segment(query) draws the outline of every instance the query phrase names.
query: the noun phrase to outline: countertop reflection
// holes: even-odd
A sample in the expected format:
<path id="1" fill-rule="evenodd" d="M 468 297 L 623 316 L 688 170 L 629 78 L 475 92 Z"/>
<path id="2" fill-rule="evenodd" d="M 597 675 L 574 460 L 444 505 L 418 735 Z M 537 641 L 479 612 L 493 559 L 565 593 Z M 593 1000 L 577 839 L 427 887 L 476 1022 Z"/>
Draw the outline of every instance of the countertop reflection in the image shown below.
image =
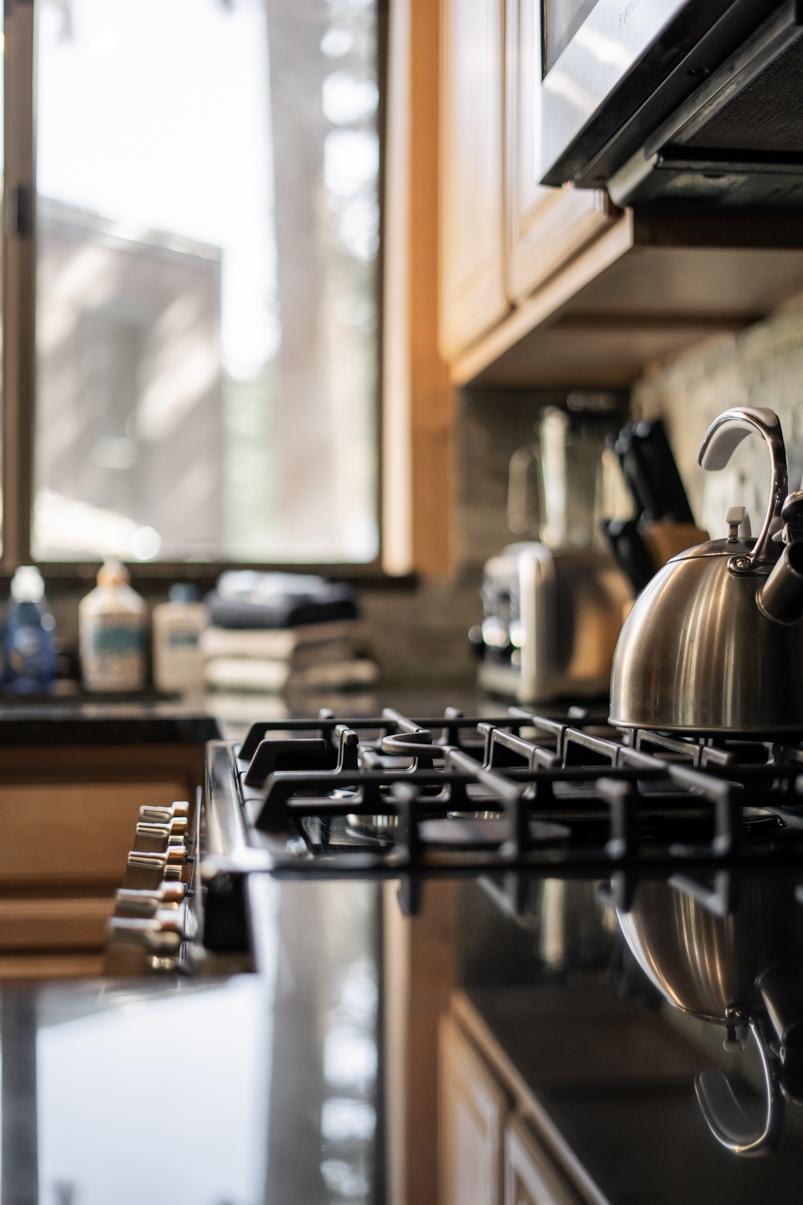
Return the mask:
<path id="1" fill-rule="evenodd" d="M 257 1202 L 377 1201 L 381 1179 L 377 1084 L 379 1073 L 379 941 L 377 888 L 369 884 L 276 884 L 265 880 L 274 941 L 261 943 L 269 958 L 261 974 L 177 981 L 93 981 L 5 987 L 2 994 L 2 1199 L 4 1204 L 133 1205 L 185 1202 L 201 1205 L 252 1205 Z"/>

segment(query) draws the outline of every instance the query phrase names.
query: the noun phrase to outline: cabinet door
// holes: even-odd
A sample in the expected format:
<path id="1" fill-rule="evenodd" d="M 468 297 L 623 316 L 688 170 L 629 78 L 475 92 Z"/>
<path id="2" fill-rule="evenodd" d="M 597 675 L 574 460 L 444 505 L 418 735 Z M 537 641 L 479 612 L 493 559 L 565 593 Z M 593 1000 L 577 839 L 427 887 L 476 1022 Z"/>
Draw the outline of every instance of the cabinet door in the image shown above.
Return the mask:
<path id="1" fill-rule="evenodd" d="M 558 189 L 539 185 L 536 150 L 540 126 L 541 47 L 540 0 L 507 0 L 507 37 L 506 66 L 508 117 L 507 121 L 509 194 L 508 215 L 508 280 L 512 299 L 517 300 L 533 291 L 612 221 L 615 213 L 604 191 L 576 190 L 570 184 Z"/>
<path id="2" fill-rule="evenodd" d="M 503 0 L 442 0 L 441 41 L 440 306 L 439 341 L 441 354 L 448 360 L 492 326 L 507 312 L 504 282 L 503 65 Z"/>
<path id="3" fill-rule="evenodd" d="M 455 1022 L 447 1018 L 442 1024 L 440 1034 L 440 1110 L 441 1205 L 501 1205 L 503 1130 L 508 1106 L 505 1094 Z"/>
<path id="4" fill-rule="evenodd" d="M 577 1205 L 578 1198 L 565 1182 L 546 1154 L 534 1138 L 521 1123 L 511 1120 L 506 1129 L 504 1139 L 504 1205 Z"/>

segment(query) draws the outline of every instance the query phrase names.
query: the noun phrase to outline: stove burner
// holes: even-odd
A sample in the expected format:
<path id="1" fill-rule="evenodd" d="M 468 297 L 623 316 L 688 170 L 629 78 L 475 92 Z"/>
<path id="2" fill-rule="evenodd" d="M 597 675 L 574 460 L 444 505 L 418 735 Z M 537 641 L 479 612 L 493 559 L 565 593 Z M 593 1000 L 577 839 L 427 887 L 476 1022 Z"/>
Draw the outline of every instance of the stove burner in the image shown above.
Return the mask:
<path id="1" fill-rule="evenodd" d="M 454 814 L 444 819 L 421 820 L 420 827 L 422 840 L 433 847 L 471 849 L 492 849 L 501 847 L 508 836 L 509 829 L 506 821 L 489 813 L 474 816 Z M 535 844 L 544 844 L 564 841 L 571 837 L 571 831 L 568 826 L 532 819 L 529 823 L 529 839 Z"/>
<path id="2" fill-rule="evenodd" d="M 387 845 L 393 842 L 398 830 L 398 818 L 394 815 L 370 816 L 349 814 L 347 817 L 346 832 L 358 839 L 371 843 Z"/>

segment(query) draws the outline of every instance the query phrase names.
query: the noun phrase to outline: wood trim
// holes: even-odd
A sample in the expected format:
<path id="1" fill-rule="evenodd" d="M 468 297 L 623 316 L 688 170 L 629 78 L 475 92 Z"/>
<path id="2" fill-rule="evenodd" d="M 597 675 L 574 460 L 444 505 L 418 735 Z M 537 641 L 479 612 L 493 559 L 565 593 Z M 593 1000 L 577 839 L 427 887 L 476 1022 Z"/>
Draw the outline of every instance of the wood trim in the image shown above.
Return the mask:
<path id="1" fill-rule="evenodd" d="M 803 229 L 786 215 L 701 214 L 627 211 L 525 300 L 489 334 L 471 346 L 451 364 L 452 384 L 557 388 L 584 386 L 595 388 L 631 385 L 651 364 L 666 362 L 700 340 L 732 334 L 775 312 L 785 299 L 799 295 L 803 279 Z"/>
<path id="2" fill-rule="evenodd" d="M 568 304 L 578 291 L 604 272 L 633 246 L 632 214 L 626 211 L 618 221 L 561 272 L 525 301 L 488 336 L 453 362 L 451 368 L 451 381 L 456 387 L 469 384 L 535 328 L 557 319 L 561 307 Z"/>
<path id="3" fill-rule="evenodd" d="M 393 0 L 389 42 L 388 155 L 385 229 L 384 400 L 383 465 L 384 567 L 391 573 L 414 571 L 434 577 L 450 572 L 453 554 L 451 526 L 454 467 L 453 427 L 454 399 L 447 368 L 437 348 L 440 261 L 438 116 L 440 101 L 441 34 L 439 4 L 432 0 Z"/>
<path id="4" fill-rule="evenodd" d="M 3 337 L 2 496 L 2 558 L 13 566 L 30 561 L 33 472 L 32 437 L 34 426 L 35 372 L 36 365 L 35 326 L 36 194 L 34 71 L 34 4 L 5 4 L 4 146 L 3 217 L 7 232 L 3 240 L 2 286 Z"/>
<path id="5" fill-rule="evenodd" d="M 410 52 L 411 0 L 396 0 L 391 9 L 388 32 L 385 195 L 383 234 L 384 243 L 382 409 L 382 484 L 383 568 L 390 573 L 408 573 L 413 565 L 412 532 L 412 489 L 411 368 L 409 360 L 409 273 L 408 243 L 410 226 L 409 194 L 411 123 L 410 107 L 411 73 Z"/>
<path id="6" fill-rule="evenodd" d="M 428 575 L 443 575 L 451 569 L 453 550 L 451 519 L 453 512 L 454 454 L 454 398 L 446 365 L 440 355 L 437 343 L 439 305 L 438 270 L 440 255 L 439 206 L 440 202 L 439 141 L 435 135 L 440 102 L 441 31 L 439 6 L 431 0 L 413 0 L 411 34 L 413 70 L 411 76 L 411 119 L 412 123 L 409 242 L 410 262 L 410 351 L 411 373 L 413 562 L 415 570 Z"/>

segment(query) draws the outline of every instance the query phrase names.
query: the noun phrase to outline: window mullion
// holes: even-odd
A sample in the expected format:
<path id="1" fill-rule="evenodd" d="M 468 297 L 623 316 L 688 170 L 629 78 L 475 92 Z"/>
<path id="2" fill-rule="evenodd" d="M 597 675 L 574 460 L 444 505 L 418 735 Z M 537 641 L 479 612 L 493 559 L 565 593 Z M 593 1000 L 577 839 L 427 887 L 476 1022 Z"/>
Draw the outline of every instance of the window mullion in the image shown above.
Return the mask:
<path id="1" fill-rule="evenodd" d="M 5 52 L 4 90 L 3 283 L 3 437 L 2 460 L 3 530 L 3 564 L 6 569 L 31 560 L 31 522 L 33 487 L 33 448 L 35 385 L 35 303 L 36 229 L 34 41 L 34 0 L 6 0 L 4 28 Z"/>

